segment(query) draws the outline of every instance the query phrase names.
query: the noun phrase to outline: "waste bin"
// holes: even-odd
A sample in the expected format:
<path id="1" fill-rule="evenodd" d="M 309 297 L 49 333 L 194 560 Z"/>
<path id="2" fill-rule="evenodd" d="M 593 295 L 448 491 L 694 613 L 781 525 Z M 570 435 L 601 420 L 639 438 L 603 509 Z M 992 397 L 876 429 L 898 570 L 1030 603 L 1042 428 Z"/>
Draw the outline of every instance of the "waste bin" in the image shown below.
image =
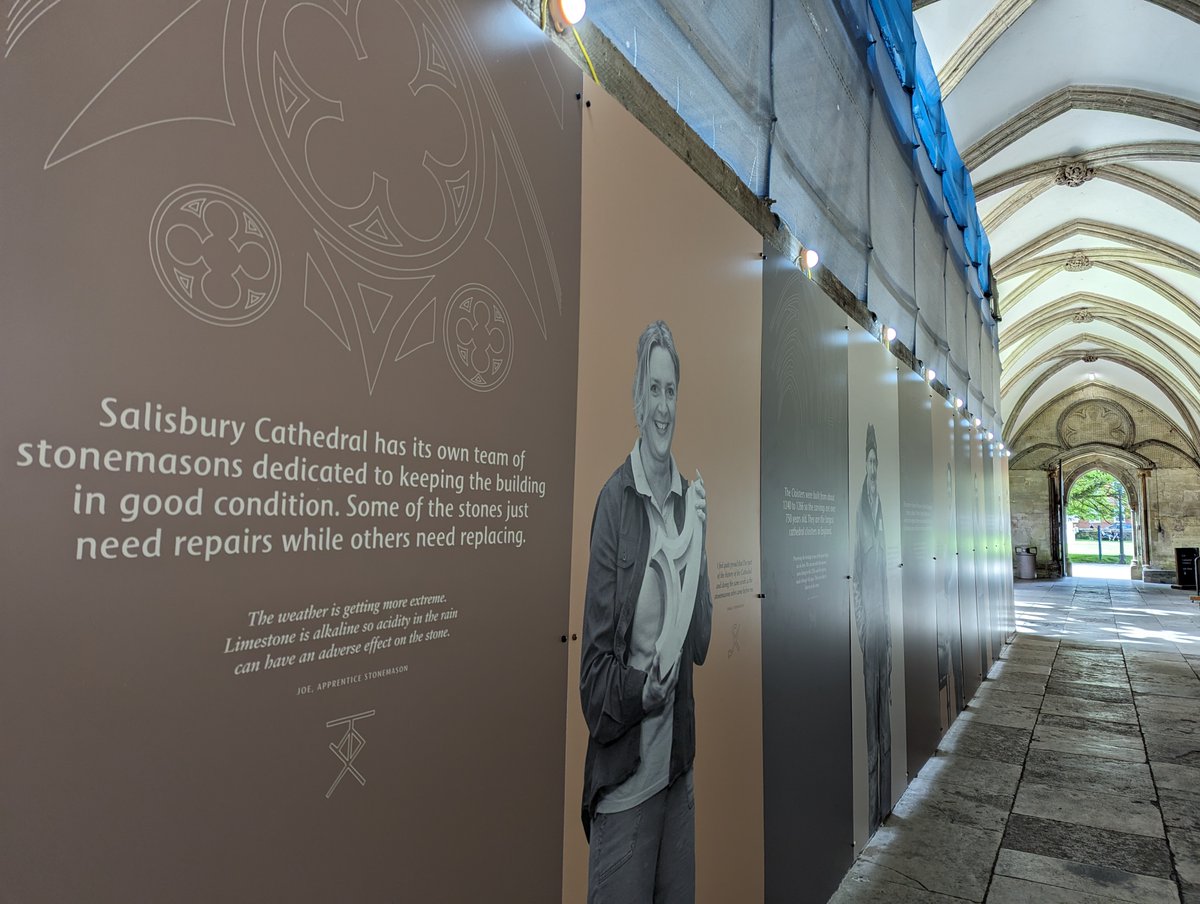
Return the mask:
<path id="1" fill-rule="evenodd" d="M 1022 579 L 1037 579 L 1036 567 L 1037 547 L 1021 547 L 1016 550 L 1018 565 L 1018 576 Z"/>

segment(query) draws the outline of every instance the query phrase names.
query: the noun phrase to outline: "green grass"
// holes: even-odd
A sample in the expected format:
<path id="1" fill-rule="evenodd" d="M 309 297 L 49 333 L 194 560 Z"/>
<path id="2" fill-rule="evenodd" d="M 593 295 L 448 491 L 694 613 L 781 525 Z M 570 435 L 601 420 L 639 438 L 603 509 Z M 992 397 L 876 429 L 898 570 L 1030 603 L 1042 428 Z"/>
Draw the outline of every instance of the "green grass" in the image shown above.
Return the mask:
<path id="1" fill-rule="evenodd" d="M 1119 564 L 1119 540 L 1101 541 L 1102 556 L 1097 554 L 1097 543 L 1096 539 L 1086 540 L 1080 540 L 1068 539 L 1068 557 L 1072 563 L 1086 563 Z M 1134 545 L 1132 540 L 1126 540 L 1124 544 L 1125 559 L 1127 563 L 1132 560 L 1134 552 Z"/>

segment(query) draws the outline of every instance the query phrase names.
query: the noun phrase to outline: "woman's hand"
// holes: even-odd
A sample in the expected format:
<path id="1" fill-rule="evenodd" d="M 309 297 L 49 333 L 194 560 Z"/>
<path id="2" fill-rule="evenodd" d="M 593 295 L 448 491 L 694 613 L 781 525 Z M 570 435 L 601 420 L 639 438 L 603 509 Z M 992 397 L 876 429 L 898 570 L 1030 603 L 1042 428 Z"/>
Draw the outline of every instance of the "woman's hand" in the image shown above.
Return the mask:
<path id="1" fill-rule="evenodd" d="M 667 674 L 661 678 L 657 677 L 659 670 L 657 657 L 648 672 L 648 677 L 643 687 L 642 696 L 643 708 L 647 714 L 660 709 L 668 698 L 674 691 L 678 678 L 680 663 L 680 659 L 676 659 L 675 664 Z"/>

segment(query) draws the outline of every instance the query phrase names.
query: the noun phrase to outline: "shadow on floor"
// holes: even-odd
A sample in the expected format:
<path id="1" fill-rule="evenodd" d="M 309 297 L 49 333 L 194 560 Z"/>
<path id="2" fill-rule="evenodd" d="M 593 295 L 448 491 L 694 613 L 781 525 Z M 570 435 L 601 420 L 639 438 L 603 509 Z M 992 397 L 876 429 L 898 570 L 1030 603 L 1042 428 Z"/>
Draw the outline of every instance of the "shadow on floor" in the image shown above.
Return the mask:
<path id="1" fill-rule="evenodd" d="M 1110 902 L 1200 904 L 1200 610 L 1186 592 L 1127 579 L 1078 577 L 1058 581 L 1019 582 L 1015 591 L 1018 632 L 977 693 L 846 876 L 831 903 L 952 904 L 968 901 L 990 904 L 1104 904 Z"/>

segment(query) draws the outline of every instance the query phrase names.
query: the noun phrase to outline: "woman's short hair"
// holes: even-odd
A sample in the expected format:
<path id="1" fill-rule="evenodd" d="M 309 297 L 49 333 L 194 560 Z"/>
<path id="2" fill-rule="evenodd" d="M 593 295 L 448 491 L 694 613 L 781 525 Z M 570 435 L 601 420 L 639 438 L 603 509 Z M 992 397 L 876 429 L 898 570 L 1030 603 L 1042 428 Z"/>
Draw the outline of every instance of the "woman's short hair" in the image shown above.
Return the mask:
<path id="1" fill-rule="evenodd" d="M 651 353 L 655 347 L 660 346 L 667 350 L 671 356 L 674 366 L 676 386 L 678 387 L 680 375 L 680 362 L 671 331 L 665 321 L 657 320 L 648 325 L 640 335 L 637 345 L 637 362 L 632 392 L 636 422 L 640 429 L 645 411 L 646 401 L 646 385 Z"/>

